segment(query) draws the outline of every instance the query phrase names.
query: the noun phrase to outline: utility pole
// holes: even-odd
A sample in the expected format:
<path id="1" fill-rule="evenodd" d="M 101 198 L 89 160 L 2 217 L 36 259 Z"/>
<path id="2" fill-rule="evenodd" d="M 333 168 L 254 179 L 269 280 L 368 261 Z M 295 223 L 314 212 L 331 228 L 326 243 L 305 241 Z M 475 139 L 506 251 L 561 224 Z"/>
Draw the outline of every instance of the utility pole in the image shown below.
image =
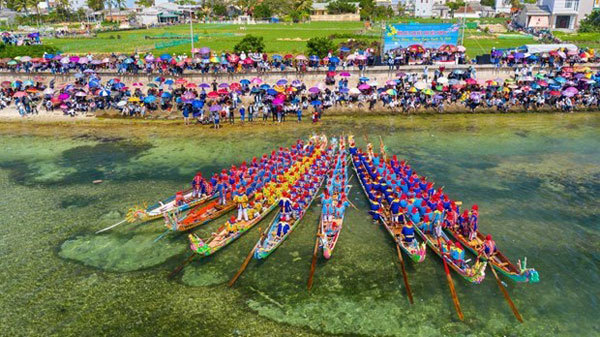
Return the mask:
<path id="1" fill-rule="evenodd" d="M 462 20 L 462 30 L 461 45 L 464 46 L 464 39 L 466 23 L 466 17 L 467 7 L 467 3 L 465 3 L 464 6 L 464 12 Z"/>
<path id="2" fill-rule="evenodd" d="M 194 42 L 193 25 L 193 12 L 191 8 L 189 9 L 190 13 L 190 32 L 191 48 L 193 51 L 194 47 Z M 193 53 L 190 54 L 193 56 Z"/>

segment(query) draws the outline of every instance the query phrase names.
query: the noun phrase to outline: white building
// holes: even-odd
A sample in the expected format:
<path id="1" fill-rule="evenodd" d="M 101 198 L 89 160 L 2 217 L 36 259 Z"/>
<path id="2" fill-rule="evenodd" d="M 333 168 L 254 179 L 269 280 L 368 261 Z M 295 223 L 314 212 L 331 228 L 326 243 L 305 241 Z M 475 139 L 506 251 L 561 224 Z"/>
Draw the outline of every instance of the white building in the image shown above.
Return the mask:
<path id="1" fill-rule="evenodd" d="M 417 17 L 432 17 L 433 13 L 433 7 L 435 0 L 414 0 L 414 16 Z"/>
<path id="2" fill-rule="evenodd" d="M 596 0 L 539 0 L 537 5 L 546 6 L 551 14 L 549 25 L 549 28 L 554 29 L 573 30 L 577 28 L 580 20 L 592 12 Z"/>
<path id="3" fill-rule="evenodd" d="M 495 4 L 494 9 L 495 9 L 495 13 L 500 14 L 510 14 L 511 12 L 512 7 L 511 2 L 510 0 L 495 0 Z"/>

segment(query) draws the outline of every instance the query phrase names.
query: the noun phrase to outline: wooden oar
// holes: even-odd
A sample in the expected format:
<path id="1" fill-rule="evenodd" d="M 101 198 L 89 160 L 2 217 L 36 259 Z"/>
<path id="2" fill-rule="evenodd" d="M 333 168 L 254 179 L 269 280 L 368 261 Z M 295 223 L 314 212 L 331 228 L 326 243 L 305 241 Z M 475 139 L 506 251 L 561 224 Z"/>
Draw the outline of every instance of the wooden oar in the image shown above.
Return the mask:
<path id="1" fill-rule="evenodd" d="M 439 236 L 437 240 L 438 242 L 438 249 L 439 249 L 444 266 L 446 275 L 454 305 L 460 320 L 464 320 L 464 316 L 461 309 L 460 305 L 454 286 L 451 275 L 450 274 L 449 269 L 446 262 L 442 248 L 440 239 Z"/>
<path id="2" fill-rule="evenodd" d="M 519 322 L 523 323 L 523 319 L 509 295 L 498 276 L 491 262 L 487 262 L 494 275 L 497 283 L 503 294 L 505 298 L 512 310 L 515 316 Z"/>
<path id="3" fill-rule="evenodd" d="M 396 247 L 397 253 L 401 266 L 401 268 L 403 275 L 404 282 L 408 297 L 411 304 L 414 304 L 412 293 L 408 280 L 405 268 L 405 266 L 401 251 L 399 247 L 399 243 L 396 243 Z"/>
<path id="4" fill-rule="evenodd" d="M 116 227 L 127 221 L 128 220 L 124 219 L 123 220 L 115 224 L 102 229 L 94 233 L 97 234 L 98 234 Z"/>
<path id="5" fill-rule="evenodd" d="M 196 254 L 194 251 L 191 256 L 190 256 L 180 265 L 175 269 L 168 275 L 167 279 L 170 279 L 179 273 L 185 266 L 191 262 L 196 255 Z"/>
<path id="6" fill-rule="evenodd" d="M 318 230 L 317 229 L 316 239 L 314 247 L 313 253 L 310 270 L 307 286 L 308 291 L 310 291 L 312 287 L 313 283 L 313 278 L 316 267 L 317 255 L 318 251 L 319 241 L 321 230 L 321 221 L 319 221 Z"/>
<path id="7" fill-rule="evenodd" d="M 239 269 L 232 279 L 229 281 L 228 286 L 231 287 L 234 285 L 237 280 L 245 270 L 249 263 L 254 253 L 257 248 L 260 241 L 251 249 L 251 250 Z M 261 237 L 263 234 L 260 228 L 259 227 L 259 233 L 261 233 Z"/>

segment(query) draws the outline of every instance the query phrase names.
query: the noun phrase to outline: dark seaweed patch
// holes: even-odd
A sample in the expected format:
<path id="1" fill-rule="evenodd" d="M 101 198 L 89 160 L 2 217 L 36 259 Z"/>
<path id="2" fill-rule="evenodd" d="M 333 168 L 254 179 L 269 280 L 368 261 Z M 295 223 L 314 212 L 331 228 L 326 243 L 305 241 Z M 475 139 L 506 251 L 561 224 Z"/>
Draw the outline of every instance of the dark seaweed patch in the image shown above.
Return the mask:
<path id="1" fill-rule="evenodd" d="M 98 200 L 98 198 L 84 195 L 69 195 L 62 198 L 61 197 L 60 204 L 61 209 L 62 208 L 75 207 L 84 207 L 89 205 L 92 204 Z"/>

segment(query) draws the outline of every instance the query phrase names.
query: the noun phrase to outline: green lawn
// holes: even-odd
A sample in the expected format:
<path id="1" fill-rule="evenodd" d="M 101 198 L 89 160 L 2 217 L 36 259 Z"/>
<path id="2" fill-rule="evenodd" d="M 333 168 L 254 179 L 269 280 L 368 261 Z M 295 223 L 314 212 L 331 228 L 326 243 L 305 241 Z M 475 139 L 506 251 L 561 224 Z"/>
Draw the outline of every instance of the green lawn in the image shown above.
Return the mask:
<path id="1" fill-rule="evenodd" d="M 493 46 L 498 49 L 517 47 L 527 44 L 537 44 L 538 42 L 533 40 L 533 38 L 528 36 L 504 38 L 499 38 L 494 35 L 488 34 L 474 30 L 466 32 L 464 44 L 467 49 L 467 55 L 472 58 L 478 55 L 489 53 Z"/>
<path id="2" fill-rule="evenodd" d="M 583 47 L 587 47 L 596 48 L 600 47 L 600 33 L 568 33 L 557 31 L 553 32 L 553 34 L 562 40 L 567 43 L 573 43 L 579 46 Z"/>
<path id="3" fill-rule="evenodd" d="M 264 38 L 267 53 L 306 53 L 306 40 L 312 37 L 327 37 L 335 33 L 340 34 L 359 34 L 363 27 L 363 22 L 309 22 L 311 23 L 250 25 L 246 26 L 221 24 L 194 24 L 194 33 L 200 36 L 200 40 L 194 44 L 197 48 L 205 46 L 218 51 L 231 51 L 236 43 L 242 39 L 245 34 L 250 34 Z M 146 51 L 152 51 L 159 54 L 164 53 L 190 53 L 190 43 L 162 49 L 155 50 L 155 43 L 171 41 L 167 40 L 145 39 L 144 36 L 157 36 L 167 33 L 187 36 L 189 32 L 189 25 L 178 25 L 169 27 L 127 31 L 100 33 L 96 38 L 46 39 L 43 43 L 55 46 L 64 53 L 78 53 L 83 54 L 88 52 L 99 53 Z M 473 57 L 490 51 L 492 47 L 501 48 L 514 47 L 533 42 L 531 38 L 524 36 L 520 38 L 501 39 L 473 30 L 467 30 L 464 43 L 469 57 Z M 375 24 L 373 30 L 363 37 L 378 42 L 380 34 L 379 24 Z M 333 39 L 338 44 L 348 39 Z M 421 23 L 429 20 L 417 20 Z"/>
<path id="4" fill-rule="evenodd" d="M 301 53 L 305 51 L 306 40 L 312 37 L 328 36 L 335 33 L 346 33 L 351 34 L 359 32 L 364 24 L 360 22 L 342 22 L 338 23 L 326 22 L 314 22 L 310 23 L 290 24 L 269 24 L 244 26 L 238 25 L 194 24 L 194 33 L 201 36 L 196 46 L 206 46 L 214 50 L 232 50 L 234 45 L 244 37 L 245 33 L 263 37 L 265 41 L 266 51 L 270 53 Z M 65 53 L 86 53 L 90 51 L 98 53 L 143 51 L 153 50 L 156 42 L 170 40 L 154 40 L 144 39 L 144 36 L 156 36 L 168 33 L 188 36 L 190 32 L 188 24 L 170 27 L 118 32 L 101 33 L 95 38 L 57 39 L 49 39 L 44 42 L 55 46 Z M 185 44 L 160 50 L 157 52 L 178 53 L 189 52 L 190 44 Z M 300 41 L 287 41 L 283 39 L 300 39 Z M 116 39 L 118 34 L 121 39 Z M 243 27 L 247 29 L 239 29 Z"/>

